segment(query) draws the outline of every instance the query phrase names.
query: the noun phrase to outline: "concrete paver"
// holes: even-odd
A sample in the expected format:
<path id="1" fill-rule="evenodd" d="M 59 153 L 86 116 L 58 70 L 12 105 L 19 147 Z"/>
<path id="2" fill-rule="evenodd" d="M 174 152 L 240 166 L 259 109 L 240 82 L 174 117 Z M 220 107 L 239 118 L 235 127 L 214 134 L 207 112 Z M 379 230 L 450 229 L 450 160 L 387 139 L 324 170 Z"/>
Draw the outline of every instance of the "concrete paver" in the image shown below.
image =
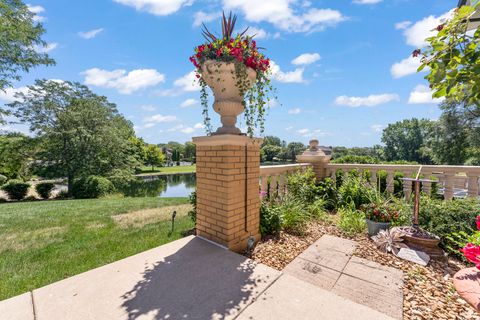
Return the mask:
<path id="1" fill-rule="evenodd" d="M 32 303 L 31 293 L 28 292 L 6 300 L 0 301 L 0 319 L 11 320 L 34 320 L 33 306 Z"/>
<path id="2" fill-rule="evenodd" d="M 341 274 L 340 272 L 334 270 L 329 268 L 322 265 L 317 264 L 298 257 L 295 259 L 283 269 L 283 272 L 290 275 L 302 280 L 313 284 L 324 289 L 331 290 L 337 281 Z"/>
<path id="3" fill-rule="evenodd" d="M 289 320 L 293 319 L 312 320 L 345 320 L 349 319 L 362 320 L 389 320 L 393 319 L 386 315 L 336 295 L 328 291 L 285 274 L 281 276 L 278 280 L 259 297 L 256 302 L 251 305 L 244 310 L 237 319 L 240 320 Z"/>

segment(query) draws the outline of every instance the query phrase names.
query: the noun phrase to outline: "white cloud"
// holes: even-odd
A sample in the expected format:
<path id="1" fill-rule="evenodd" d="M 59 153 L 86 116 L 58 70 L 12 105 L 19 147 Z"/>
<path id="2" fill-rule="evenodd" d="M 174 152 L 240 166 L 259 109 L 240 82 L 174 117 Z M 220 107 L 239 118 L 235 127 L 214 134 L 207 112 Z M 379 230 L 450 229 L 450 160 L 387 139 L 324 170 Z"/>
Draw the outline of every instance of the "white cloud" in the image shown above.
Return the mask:
<path id="1" fill-rule="evenodd" d="M 299 114 L 301 113 L 301 109 L 299 108 L 296 108 L 288 110 L 288 114 L 294 115 Z"/>
<path id="2" fill-rule="evenodd" d="M 297 68 L 293 71 L 285 72 L 281 71 L 280 67 L 273 61 L 271 61 L 270 66 L 270 67 L 272 78 L 280 82 L 287 83 L 302 83 L 306 81 L 303 78 L 303 76 L 304 68 Z"/>
<path id="3" fill-rule="evenodd" d="M 47 43 L 46 46 L 40 46 L 36 45 L 33 49 L 39 53 L 47 53 L 57 48 L 58 47 L 58 43 Z"/>
<path id="4" fill-rule="evenodd" d="M 412 23 L 412 22 L 407 20 L 405 21 L 399 22 L 395 24 L 395 29 L 399 30 L 403 30 L 409 27 Z"/>
<path id="5" fill-rule="evenodd" d="M 18 100 L 15 96 L 16 93 L 23 93 L 25 94 L 30 90 L 26 87 L 21 87 L 17 88 L 6 88 L 4 91 L 0 90 L 0 100 L 5 102 L 6 103 L 10 103 L 14 102 Z"/>
<path id="6" fill-rule="evenodd" d="M 292 64 L 297 65 L 308 65 L 313 63 L 321 59 L 320 55 L 317 53 L 306 53 L 299 55 L 299 56 L 292 60 Z"/>
<path id="7" fill-rule="evenodd" d="M 141 109 L 145 111 L 152 112 L 156 110 L 156 107 L 152 105 L 143 105 L 145 106 L 141 106 Z"/>
<path id="8" fill-rule="evenodd" d="M 186 134 L 190 134 L 196 131 L 204 128 L 204 125 L 201 123 L 197 123 L 192 127 L 193 126 L 188 126 L 181 124 L 178 125 L 167 130 L 169 132 L 176 132 L 178 131 Z"/>
<path id="9" fill-rule="evenodd" d="M 190 92 L 199 91 L 201 87 L 200 86 L 198 80 L 195 75 L 197 73 L 194 71 L 192 71 L 180 78 L 174 81 L 174 85 L 179 88 L 183 91 Z"/>
<path id="10" fill-rule="evenodd" d="M 353 0 L 353 3 L 358 4 L 365 5 L 376 4 L 381 2 L 384 0 Z"/>
<path id="11" fill-rule="evenodd" d="M 311 8 L 310 5 L 306 6 L 299 5 L 298 1 L 294 0 L 223 0 L 224 7 L 228 10 L 240 10 L 244 13 L 246 20 L 257 23 L 262 22 L 268 22 L 281 29 L 291 32 L 301 32 L 322 31 L 327 27 L 334 26 L 347 19 L 338 10 Z M 296 8 L 292 7 L 295 5 L 299 6 Z"/>
<path id="12" fill-rule="evenodd" d="M 373 132 L 382 132 L 382 130 L 386 127 L 383 125 L 379 124 L 375 124 L 370 127 Z"/>
<path id="13" fill-rule="evenodd" d="M 46 18 L 45 17 L 40 15 L 41 13 L 45 12 L 45 8 L 39 5 L 33 5 L 27 4 L 27 6 L 28 10 L 34 14 L 33 19 L 34 21 L 38 22 L 42 22 L 46 20 Z"/>
<path id="14" fill-rule="evenodd" d="M 406 43 L 416 48 L 420 48 L 424 47 L 428 44 L 425 39 L 432 36 L 437 32 L 435 29 L 437 26 L 443 23 L 452 16 L 453 10 L 452 10 L 444 14 L 437 17 L 432 15 L 428 16 L 417 22 L 412 25 L 404 30 L 404 35 L 406 38 Z"/>
<path id="15" fill-rule="evenodd" d="M 173 122 L 177 120 L 177 117 L 175 116 L 170 115 L 154 114 L 156 115 L 149 116 L 144 118 L 144 122 L 151 123 L 160 123 Z"/>
<path id="16" fill-rule="evenodd" d="M 421 61 L 420 57 L 416 57 L 410 56 L 408 58 L 404 59 L 403 60 L 392 65 L 391 69 L 391 73 L 394 79 L 395 78 L 400 78 L 408 75 L 417 73 L 417 69 L 421 66 Z M 421 70 L 423 71 L 427 71 L 428 67 Z"/>
<path id="17" fill-rule="evenodd" d="M 255 40 L 263 39 L 267 39 L 273 37 L 275 38 L 277 34 L 273 35 L 273 36 L 265 30 L 261 28 L 251 27 L 249 27 L 245 34 L 251 37 L 254 37 Z"/>
<path id="18" fill-rule="evenodd" d="M 194 126 L 195 129 L 201 129 L 205 128 L 205 125 L 202 123 L 196 123 Z"/>
<path id="19" fill-rule="evenodd" d="M 185 108 L 199 104 L 197 103 L 199 102 L 195 99 L 190 98 L 188 99 L 187 99 L 180 104 L 180 108 Z"/>
<path id="20" fill-rule="evenodd" d="M 154 69 L 139 69 L 128 72 L 126 70 L 120 69 L 110 71 L 97 68 L 92 68 L 80 73 L 85 76 L 85 84 L 99 87 L 116 89 L 123 94 L 130 94 L 136 91 L 154 86 L 165 81 L 165 75 L 160 73 Z"/>
<path id="21" fill-rule="evenodd" d="M 172 14 L 176 12 L 183 6 L 189 6 L 193 4 L 194 0 L 113 0 L 115 2 L 135 8 L 138 11 L 144 11 L 152 14 L 161 16 L 168 15 Z"/>
<path id="22" fill-rule="evenodd" d="M 199 11 L 194 14 L 194 19 L 193 26 L 196 27 L 203 25 L 201 24 L 203 23 L 207 23 L 212 21 L 222 16 L 220 12 L 216 12 L 208 13 L 201 11 Z"/>
<path id="23" fill-rule="evenodd" d="M 100 33 L 105 30 L 102 28 L 97 28 L 99 29 L 94 29 L 89 31 L 83 32 L 79 32 L 78 35 L 83 38 L 86 39 L 90 39 L 94 38 Z"/>
<path id="24" fill-rule="evenodd" d="M 284 129 L 287 131 L 291 131 L 293 128 L 293 126 L 288 126 L 288 127 Z"/>
<path id="25" fill-rule="evenodd" d="M 321 137 L 330 136 L 331 134 L 331 133 L 318 129 L 313 130 L 308 128 L 303 128 L 305 129 L 301 129 L 297 130 L 297 134 L 298 134 L 303 137 Z"/>
<path id="26" fill-rule="evenodd" d="M 408 102 L 410 104 L 437 104 L 443 101 L 445 99 L 443 98 L 433 98 L 431 89 L 427 86 L 422 84 L 418 84 L 410 94 Z"/>
<path id="27" fill-rule="evenodd" d="M 400 97 L 396 94 L 380 94 L 376 95 L 370 95 L 366 97 L 358 97 L 340 96 L 335 99 L 335 104 L 341 106 L 355 107 L 368 106 L 374 106 L 387 103 L 393 101 L 398 101 Z"/>

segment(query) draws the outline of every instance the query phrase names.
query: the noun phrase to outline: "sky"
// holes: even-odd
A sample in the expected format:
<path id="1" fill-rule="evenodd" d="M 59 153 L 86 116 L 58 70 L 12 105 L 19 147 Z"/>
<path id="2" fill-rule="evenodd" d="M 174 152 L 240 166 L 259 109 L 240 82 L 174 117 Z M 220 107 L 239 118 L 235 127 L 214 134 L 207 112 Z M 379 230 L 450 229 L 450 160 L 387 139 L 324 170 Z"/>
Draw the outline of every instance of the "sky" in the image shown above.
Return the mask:
<path id="1" fill-rule="evenodd" d="M 370 146 L 381 143 L 382 130 L 390 123 L 412 117 L 439 119 L 438 100 L 433 100 L 423 73 L 415 72 L 420 62 L 411 56 L 412 50 L 426 46 L 425 40 L 457 4 L 457 0 L 342 0 L 332 1 L 276 0 L 96 0 L 69 1 L 53 0 L 31 0 L 28 4 L 37 21 L 41 21 L 47 31 L 43 38 L 48 42 L 47 48 L 37 48 L 49 53 L 57 62 L 56 66 L 35 68 L 12 88 L 0 93 L 0 103 L 11 103 L 15 91 L 22 91 L 36 79 L 56 79 L 80 82 L 117 104 L 119 111 L 134 124 L 135 132 L 148 143 L 159 143 L 171 141 L 187 142 L 194 136 L 204 135 L 198 85 L 194 84 L 193 67 L 188 59 L 196 46 L 204 42 L 200 26 L 203 21 L 211 30 L 221 34 L 220 16 L 223 9 L 238 14 L 238 31 L 248 26 L 266 55 L 274 62 L 272 83 L 277 90 L 278 99 L 267 112 L 265 135 L 275 135 L 287 141 L 300 141 L 304 143 L 316 137 L 322 145 L 343 146 Z M 9 124 L 0 129 L 28 131 L 25 126 Z M 211 110 L 214 127 L 218 127 L 219 116 Z M 239 116 L 238 127 L 244 127 L 243 116 Z"/>

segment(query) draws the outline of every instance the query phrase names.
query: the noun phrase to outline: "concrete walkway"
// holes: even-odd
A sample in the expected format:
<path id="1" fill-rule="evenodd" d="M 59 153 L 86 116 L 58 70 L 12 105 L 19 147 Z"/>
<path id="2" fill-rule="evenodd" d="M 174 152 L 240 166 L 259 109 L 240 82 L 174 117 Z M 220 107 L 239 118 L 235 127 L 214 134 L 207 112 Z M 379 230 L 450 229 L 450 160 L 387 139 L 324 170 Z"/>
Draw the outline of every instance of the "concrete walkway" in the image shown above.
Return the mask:
<path id="1" fill-rule="evenodd" d="M 0 320 L 35 320 L 138 319 L 299 319 L 349 319 L 367 320 L 393 319 L 388 316 L 369 307 L 352 301 L 333 292 L 326 290 L 306 279 L 285 274 L 236 254 L 216 245 L 197 237 L 191 236 L 58 282 L 19 296 L 0 302 Z"/>

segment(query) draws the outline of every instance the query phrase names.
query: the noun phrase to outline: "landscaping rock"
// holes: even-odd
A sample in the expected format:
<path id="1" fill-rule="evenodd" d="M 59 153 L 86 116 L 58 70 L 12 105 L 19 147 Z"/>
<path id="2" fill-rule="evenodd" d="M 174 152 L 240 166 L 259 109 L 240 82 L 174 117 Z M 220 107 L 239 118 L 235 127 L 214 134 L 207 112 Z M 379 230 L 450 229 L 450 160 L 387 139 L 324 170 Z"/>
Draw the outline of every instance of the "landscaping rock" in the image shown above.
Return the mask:
<path id="1" fill-rule="evenodd" d="M 430 256 L 424 252 L 411 249 L 403 248 L 402 247 L 396 256 L 400 258 L 423 266 L 427 266 L 430 260 Z"/>

